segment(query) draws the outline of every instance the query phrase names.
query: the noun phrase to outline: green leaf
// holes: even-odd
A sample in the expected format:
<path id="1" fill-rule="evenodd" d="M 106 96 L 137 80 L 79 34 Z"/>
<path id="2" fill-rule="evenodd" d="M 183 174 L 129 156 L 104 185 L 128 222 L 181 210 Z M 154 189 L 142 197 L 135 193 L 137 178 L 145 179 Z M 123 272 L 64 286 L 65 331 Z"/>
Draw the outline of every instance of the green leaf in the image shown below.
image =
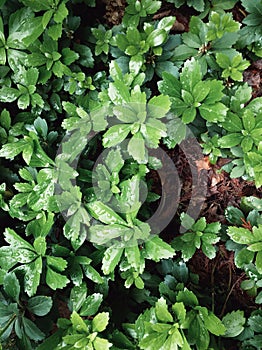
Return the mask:
<path id="1" fill-rule="evenodd" d="M 136 55 L 135 55 L 130 58 L 129 65 L 130 72 L 136 75 L 138 74 L 141 68 L 144 63 L 144 59 L 142 55 L 138 54 Z"/>
<path id="2" fill-rule="evenodd" d="M 73 311 L 70 318 L 73 328 L 73 329 L 78 331 L 78 333 L 89 333 L 89 330 L 87 325 L 79 314 L 75 311 Z M 80 334 L 80 340 L 82 336 L 83 338 L 83 334 Z M 74 342 L 73 345 L 75 342 L 74 340 Z"/>
<path id="3" fill-rule="evenodd" d="M 37 350 L 46 350 L 55 349 L 61 341 L 63 334 L 64 334 L 64 330 L 63 329 L 59 329 L 49 337 L 42 342 L 37 348 Z"/>
<path id="4" fill-rule="evenodd" d="M 86 283 L 82 282 L 81 284 L 77 285 L 76 285 L 71 289 L 70 296 L 70 303 L 72 310 L 78 312 L 86 300 L 87 292 L 87 288 Z"/>
<path id="5" fill-rule="evenodd" d="M 64 288 L 69 282 L 69 281 L 66 276 L 59 274 L 49 267 L 47 267 L 46 278 L 46 282 L 49 287 L 54 290 Z"/>
<path id="6" fill-rule="evenodd" d="M 210 337 L 208 331 L 205 326 L 201 318 L 197 315 L 193 320 L 190 325 L 188 332 L 188 336 L 189 342 L 192 341 L 195 343 L 198 349 L 208 349 L 208 346 L 210 341 Z"/>
<path id="7" fill-rule="evenodd" d="M 67 266 L 67 261 L 64 259 L 60 257 L 58 257 L 47 255 L 49 256 L 46 256 L 47 265 L 57 270 L 58 271 L 64 271 Z"/>
<path id="8" fill-rule="evenodd" d="M 186 230 L 190 230 L 195 223 L 195 220 L 187 214 L 186 213 L 182 213 L 180 217 L 181 219 L 181 224 Z"/>
<path id="9" fill-rule="evenodd" d="M 35 250 L 37 253 L 38 254 L 43 256 L 44 254 L 45 256 L 46 250 L 46 242 L 44 237 L 37 237 L 34 242 L 34 246 Z"/>
<path id="10" fill-rule="evenodd" d="M 207 316 L 204 316 L 204 321 L 205 325 L 208 330 L 208 331 L 217 336 L 224 335 L 226 331 L 226 327 L 225 326 L 220 319 L 211 312 L 210 313 L 209 311 Z"/>
<path id="11" fill-rule="evenodd" d="M 189 306 L 194 307 L 198 305 L 198 300 L 195 294 L 191 291 L 185 288 L 183 291 L 179 291 L 177 297 L 177 302 L 182 302 L 185 306 Z"/>
<path id="12" fill-rule="evenodd" d="M 115 146 L 123 141 L 127 136 L 131 130 L 131 128 L 132 126 L 128 124 L 119 124 L 111 127 L 108 130 L 103 136 L 103 145 L 105 148 L 109 148 Z"/>
<path id="13" fill-rule="evenodd" d="M 157 333 L 153 333 L 153 334 L 148 335 L 139 342 L 139 347 L 142 349 L 146 350 L 157 349 L 161 349 L 166 341 L 167 335 L 166 333 L 162 334 Z M 177 348 L 173 348 L 172 350 L 177 350 Z"/>
<path id="14" fill-rule="evenodd" d="M 44 339 L 45 338 L 45 334 L 41 331 L 40 330 L 32 321 L 25 317 L 22 317 L 22 321 L 25 333 L 29 338 L 35 341 L 39 341 Z"/>
<path id="15" fill-rule="evenodd" d="M 4 234 L 6 242 L 10 244 L 10 247 L 11 245 L 13 249 L 17 249 L 19 251 L 21 248 L 30 250 L 34 252 L 34 250 L 33 246 L 22 238 L 13 230 L 7 227 L 4 233 Z"/>
<path id="16" fill-rule="evenodd" d="M 250 264 L 253 260 L 254 256 L 254 252 L 249 251 L 245 248 L 242 248 L 235 256 L 235 263 L 237 267 L 242 268 L 246 264 Z"/>
<path id="17" fill-rule="evenodd" d="M 62 55 L 63 63 L 68 66 L 69 65 L 76 61 L 79 57 L 79 54 L 69 48 L 64 48 L 62 51 Z"/>
<path id="18" fill-rule="evenodd" d="M 227 10 L 232 9 L 237 2 L 237 0 L 213 0 L 212 3 L 213 6 L 218 9 L 221 7 L 222 9 Z"/>
<path id="19" fill-rule="evenodd" d="M 166 136 L 167 135 L 166 130 L 166 124 L 161 121 L 157 119 L 153 118 L 149 118 L 146 123 L 146 125 L 142 125 L 141 128 L 141 133 L 145 139 L 146 145 L 150 148 L 157 148 L 160 142 L 161 138 Z"/>
<path id="20" fill-rule="evenodd" d="M 210 91 L 208 95 L 205 100 L 204 99 L 205 104 L 212 105 L 221 100 L 223 96 L 223 89 L 224 89 L 222 81 L 218 80 L 206 80 L 205 83 L 210 86 Z"/>
<path id="21" fill-rule="evenodd" d="M 183 89 L 182 88 L 181 93 L 182 98 L 187 105 L 192 105 L 194 101 L 194 99 L 191 93 Z"/>
<path id="22" fill-rule="evenodd" d="M 233 132 L 241 132 L 243 128 L 242 122 L 239 116 L 238 115 L 231 112 L 228 112 L 227 116 L 228 118 L 222 123 L 223 127 L 224 128 L 228 131 Z"/>
<path id="23" fill-rule="evenodd" d="M 161 260 L 162 259 L 166 259 L 171 258 L 174 256 L 175 252 L 173 248 L 167 243 L 163 241 L 160 237 L 156 236 L 151 239 L 150 240 L 145 242 L 146 256 L 147 258 L 157 262 Z"/>
<path id="24" fill-rule="evenodd" d="M 194 87 L 202 78 L 201 68 L 199 62 L 194 59 L 192 59 L 186 61 L 180 75 L 180 80 L 182 84 L 184 90 L 189 91 L 187 92 L 192 92 Z"/>
<path id="25" fill-rule="evenodd" d="M 195 120 L 196 114 L 196 109 L 195 107 L 191 107 L 184 110 L 184 111 L 182 115 L 182 120 L 184 124 L 188 124 L 192 122 L 193 122 L 194 118 Z"/>
<path id="26" fill-rule="evenodd" d="M 175 22 L 176 18 L 173 16 L 167 16 L 169 17 L 165 17 L 160 20 L 157 26 L 158 29 L 163 29 L 168 32 L 173 26 Z"/>
<path id="27" fill-rule="evenodd" d="M 87 204 L 87 207 L 93 217 L 102 222 L 108 225 L 110 224 L 127 225 L 126 221 L 123 220 L 115 211 L 105 204 L 99 201 L 95 201 Z"/>
<path id="28" fill-rule="evenodd" d="M 201 248 L 204 254 L 210 259 L 211 259 L 215 258 L 216 254 L 216 248 L 213 244 L 217 243 L 218 242 L 220 238 L 213 234 L 210 234 L 206 233 L 201 237 L 202 245 L 201 243 Z"/>
<path id="29" fill-rule="evenodd" d="M 58 23 L 53 25 L 48 28 L 48 35 L 55 41 L 57 41 L 62 35 L 62 23 Z"/>
<path id="30" fill-rule="evenodd" d="M 122 256 L 124 249 L 125 248 L 119 248 L 116 246 L 111 246 L 106 249 L 102 262 L 102 270 L 105 275 L 107 275 L 114 271 L 115 268 L 119 262 Z"/>
<path id="31" fill-rule="evenodd" d="M 147 160 L 147 152 L 145 146 L 145 142 L 143 137 L 140 132 L 138 132 L 131 138 L 128 144 L 128 151 L 131 156 L 139 163 L 142 164 L 146 164 Z"/>
<path id="32" fill-rule="evenodd" d="M 256 242 L 256 240 L 253 235 L 248 229 L 235 227 L 228 227 L 227 233 L 234 242 L 241 244 L 251 244 Z"/>
<path id="33" fill-rule="evenodd" d="M 179 144 L 185 139 L 186 135 L 186 125 L 178 118 L 173 118 L 175 119 L 169 121 L 166 125 L 167 129 L 167 136 L 163 141 L 167 146 L 170 150 L 170 148 L 173 148 L 177 145 L 175 144 Z"/>
<path id="34" fill-rule="evenodd" d="M 141 37 L 141 36 L 137 28 L 133 27 L 129 27 L 127 28 L 126 37 L 129 42 L 130 43 L 135 44 L 135 45 L 140 43 Z"/>
<path id="35" fill-rule="evenodd" d="M 44 28 L 46 28 L 51 19 L 53 15 L 53 10 L 50 10 L 46 11 L 43 15 L 42 20 L 42 24 Z"/>
<path id="36" fill-rule="evenodd" d="M 154 47 L 162 45 L 165 41 L 167 37 L 167 34 L 165 30 L 163 29 L 157 29 L 150 33 L 146 40 L 150 47 Z"/>
<path id="37" fill-rule="evenodd" d="M 202 117 L 206 120 L 210 122 L 222 122 L 225 120 L 227 113 L 228 108 L 223 104 L 224 103 L 219 102 L 213 105 L 207 105 L 205 100 L 204 103 L 199 107 L 199 111 Z M 208 94 L 208 96 L 207 99 L 209 96 Z"/>
<path id="38" fill-rule="evenodd" d="M 205 83 L 206 82 L 200 81 L 193 87 L 192 93 L 195 102 L 201 102 L 206 98 L 210 91 L 210 85 Z"/>
<path id="39" fill-rule="evenodd" d="M 242 225 L 243 221 L 240 219 L 244 219 L 245 217 L 245 216 L 242 211 L 237 208 L 236 208 L 232 206 L 228 206 L 226 210 L 226 218 L 231 224 Z"/>
<path id="40" fill-rule="evenodd" d="M 258 243 L 254 243 L 248 246 L 247 249 L 251 251 L 256 252 L 262 250 L 262 242 L 256 242 Z"/>
<path id="41" fill-rule="evenodd" d="M 103 295 L 99 293 L 95 293 L 87 297 L 82 306 L 80 310 L 80 315 L 84 317 L 87 317 L 92 316 L 97 313 L 98 310 L 103 300 Z"/>
<path id="42" fill-rule="evenodd" d="M 118 106 L 118 105 L 114 107 L 113 111 L 117 118 L 121 121 L 125 123 L 133 123 L 138 121 L 137 112 L 135 109 L 135 105 L 133 109 L 132 106 L 133 105 L 128 104 L 125 106 Z"/>
<path id="43" fill-rule="evenodd" d="M 34 297 L 33 297 L 28 300 L 27 307 L 29 311 L 38 316 L 44 316 L 50 312 L 52 305 L 52 298 L 47 296 L 36 296 Z"/>
<path id="44" fill-rule="evenodd" d="M 159 96 L 155 96 L 149 100 L 147 107 L 149 117 L 156 118 L 163 118 L 169 110 L 171 105 L 171 104 L 170 100 L 168 96 L 160 95 Z"/>
<path id="45" fill-rule="evenodd" d="M 100 314 L 96 315 L 92 321 L 92 328 L 93 332 L 103 332 L 106 328 L 109 322 L 109 314 L 108 312 L 104 312 L 102 313 L 98 313 Z"/>
<path id="46" fill-rule="evenodd" d="M 221 138 L 218 140 L 219 144 L 222 148 L 230 148 L 239 145 L 242 139 L 242 137 L 240 133 L 232 133 L 227 135 L 226 135 Z"/>
<path id="47" fill-rule="evenodd" d="M 98 284 L 104 283 L 103 282 L 103 280 L 99 273 L 90 265 L 84 265 L 83 268 L 85 274 L 87 278 L 88 278 L 94 282 Z"/>
<path id="48" fill-rule="evenodd" d="M 53 18 L 56 23 L 60 23 L 67 17 L 68 13 L 68 11 L 66 7 L 65 2 L 61 2 L 58 7 L 55 13 Z"/>
<path id="49" fill-rule="evenodd" d="M 6 102 L 11 102 L 15 101 L 20 95 L 22 93 L 18 90 L 14 88 L 8 87 L 2 87 L 0 90 L 0 101 L 5 103 Z"/>
<path id="50" fill-rule="evenodd" d="M 110 241 L 116 238 L 121 238 L 125 232 L 130 231 L 130 229 L 129 228 L 122 225 L 114 224 L 110 224 L 112 225 L 95 225 L 90 227 L 88 239 L 93 243 L 100 245 L 108 244 Z"/>
<path id="51" fill-rule="evenodd" d="M 7 273 L 4 278 L 4 289 L 8 296 L 12 298 L 14 300 L 18 302 L 19 300 L 20 289 L 20 285 L 18 280 L 14 272 L 10 272 L 12 273 Z"/>
<path id="52" fill-rule="evenodd" d="M 158 82 L 158 87 L 160 92 L 163 94 L 174 97 L 179 98 L 181 97 L 181 83 L 176 77 L 169 73 L 165 72 L 164 72 L 162 76 L 163 76 L 163 81 Z"/>
<path id="53" fill-rule="evenodd" d="M 259 273 L 262 274 L 262 252 L 261 250 L 257 253 L 256 258 L 256 262 L 255 260 L 256 267 Z"/>
<path id="54" fill-rule="evenodd" d="M 97 350 L 109 350 L 112 345 L 112 343 L 110 343 L 107 339 L 99 338 L 101 337 L 96 337 L 93 343 L 94 345 L 94 349 Z"/>
<path id="55" fill-rule="evenodd" d="M 239 310 L 226 314 L 223 318 L 222 321 L 226 329 L 226 333 L 222 336 L 231 338 L 236 337 L 240 334 L 241 334 L 244 329 L 244 325 L 246 321 L 244 316 L 244 312 Z"/>
<path id="56" fill-rule="evenodd" d="M 125 255 L 130 266 L 134 268 L 137 271 L 141 270 L 140 269 L 141 261 L 141 257 L 139 248 L 136 244 L 135 246 L 126 247 L 125 250 Z"/>
<path id="57" fill-rule="evenodd" d="M 262 319 L 261 312 L 259 315 L 259 311 L 258 311 L 257 315 L 255 310 L 254 314 L 249 317 L 248 322 L 248 323 L 252 329 L 254 331 L 258 333 L 261 333 L 262 329 L 261 331 L 261 323 Z"/>
<path id="58" fill-rule="evenodd" d="M 40 276 L 42 272 L 42 259 L 40 256 L 25 267 L 24 286 L 25 291 L 30 297 L 34 295 L 36 292 L 40 282 Z"/>
<path id="59" fill-rule="evenodd" d="M 173 306 L 172 304 L 172 309 L 176 316 L 179 321 L 182 322 L 185 320 L 186 316 L 186 309 L 183 303 L 181 302 L 176 302 Z"/>
<path id="60" fill-rule="evenodd" d="M 256 124 L 256 120 L 254 115 L 251 110 L 246 110 L 243 115 L 242 117 L 243 123 L 244 128 L 248 131 L 250 132 L 251 131 L 255 128 Z"/>
<path id="61" fill-rule="evenodd" d="M 124 164 L 124 160 L 122 156 L 121 151 L 120 149 L 114 149 L 109 152 L 105 160 L 105 163 L 107 167 L 112 173 L 115 172 L 119 172 L 123 166 Z"/>
<path id="62" fill-rule="evenodd" d="M 87 46 L 86 45 L 74 44 L 73 48 L 74 48 L 75 51 L 79 53 L 80 57 L 78 60 L 79 64 L 87 68 L 93 68 L 94 64 L 94 60 L 91 49 Z"/>
<path id="63" fill-rule="evenodd" d="M 165 323 L 168 322 L 173 322 L 173 318 L 169 311 L 168 310 L 167 303 L 166 305 L 166 300 L 162 297 L 156 302 L 155 307 L 156 316 L 158 320 Z"/>
<path id="64" fill-rule="evenodd" d="M 0 116 L 0 122 L 1 126 L 5 128 L 7 130 L 9 130 L 11 126 L 11 119 L 9 111 L 8 111 L 5 109 L 3 109 Z"/>

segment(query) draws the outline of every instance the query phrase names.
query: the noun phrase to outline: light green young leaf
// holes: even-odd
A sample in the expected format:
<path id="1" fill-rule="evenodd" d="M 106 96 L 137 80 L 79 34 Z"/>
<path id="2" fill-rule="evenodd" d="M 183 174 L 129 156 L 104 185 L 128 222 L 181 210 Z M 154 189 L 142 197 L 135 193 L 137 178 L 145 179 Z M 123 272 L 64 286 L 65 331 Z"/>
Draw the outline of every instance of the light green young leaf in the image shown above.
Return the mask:
<path id="1" fill-rule="evenodd" d="M 165 299 L 162 297 L 156 302 L 155 307 L 156 316 L 158 320 L 164 323 L 171 322 L 173 322 L 173 317 L 169 311 L 168 310 L 167 304 Z"/>
<path id="2" fill-rule="evenodd" d="M 169 110 L 171 105 L 171 104 L 170 100 L 168 96 L 160 95 L 159 96 L 155 96 L 149 100 L 147 107 L 148 111 L 148 116 L 154 118 L 163 118 Z"/>
<path id="3" fill-rule="evenodd" d="M 163 241 L 160 237 L 156 236 L 145 242 L 146 258 L 150 259 L 157 262 L 161 260 L 162 259 L 166 259 L 171 258 L 175 255 L 175 250 L 167 243 Z"/>
<path id="4" fill-rule="evenodd" d="M 92 321 L 92 328 L 93 332 L 103 332 L 106 328 L 109 322 L 109 314 L 108 312 L 104 312 L 102 313 L 98 313 L 100 314 L 96 315 Z"/>
<path id="5" fill-rule="evenodd" d="M 154 47 L 162 45 L 165 41 L 167 37 L 167 34 L 165 30 L 163 29 L 157 28 L 159 29 L 156 29 L 152 32 L 149 35 L 146 40 L 146 41 L 150 47 Z"/>
<path id="6" fill-rule="evenodd" d="M 218 140 L 219 144 L 222 148 L 230 148 L 239 145 L 243 137 L 240 133 L 231 133 L 224 136 Z"/>
<path id="7" fill-rule="evenodd" d="M 109 350 L 110 348 L 113 344 L 111 343 L 106 339 L 100 338 L 101 337 L 96 337 L 93 343 L 94 347 L 95 350 Z"/>
<path id="8" fill-rule="evenodd" d="M 204 321 L 205 325 L 208 330 L 208 331 L 217 336 L 219 336 L 224 335 L 226 331 L 226 327 L 225 326 L 219 318 L 213 313 L 207 310 L 207 313 L 209 314 L 203 314 Z"/>
<path id="9" fill-rule="evenodd" d="M 127 226 L 127 225 L 126 221 L 121 218 L 115 211 L 105 204 L 99 201 L 95 201 L 87 204 L 87 207 L 93 217 L 98 220 L 108 225 L 113 224 L 115 224 Z"/>
<path id="10" fill-rule="evenodd" d="M 248 245 L 256 242 L 256 240 L 253 235 L 248 229 L 231 226 L 232 227 L 228 227 L 227 233 L 234 242 L 241 244 L 246 244 Z"/>
<path id="11" fill-rule="evenodd" d="M 131 138 L 128 144 L 128 151 L 131 156 L 139 163 L 142 164 L 146 164 L 148 156 L 147 151 L 145 147 L 145 141 L 140 131 Z"/>
<path id="12" fill-rule="evenodd" d="M 120 124 L 110 127 L 108 130 L 103 136 L 103 145 L 105 148 L 109 148 L 117 145 L 123 141 L 127 136 L 131 130 L 132 125 L 128 124 Z"/>
<path id="13" fill-rule="evenodd" d="M 125 255 L 130 266 L 131 266 L 137 271 L 141 270 L 140 269 L 141 261 L 141 256 L 139 248 L 136 244 L 135 246 L 126 247 L 125 250 Z"/>
<path id="14" fill-rule="evenodd" d="M 125 248 L 118 248 L 118 247 L 113 245 L 113 246 L 107 248 L 104 254 L 104 256 L 102 262 L 102 269 L 104 274 L 107 275 L 114 271 L 115 268 L 119 262 L 122 256 L 124 249 Z"/>
<path id="15" fill-rule="evenodd" d="M 93 243 L 100 245 L 107 245 L 111 242 L 110 241 L 117 238 L 121 238 L 125 233 L 131 230 L 131 229 L 125 226 L 116 224 L 112 224 L 110 225 L 95 225 L 90 227 L 88 239 Z"/>

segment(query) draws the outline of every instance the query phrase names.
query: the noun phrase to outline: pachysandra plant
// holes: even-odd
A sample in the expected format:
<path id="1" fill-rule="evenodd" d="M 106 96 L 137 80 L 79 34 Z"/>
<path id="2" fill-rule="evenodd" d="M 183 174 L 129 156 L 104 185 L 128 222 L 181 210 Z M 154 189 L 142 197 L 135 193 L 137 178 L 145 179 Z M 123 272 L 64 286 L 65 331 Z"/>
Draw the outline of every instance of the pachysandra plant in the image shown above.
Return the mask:
<path id="1" fill-rule="evenodd" d="M 261 38 L 261 27 L 259 24 L 261 20 L 261 13 L 262 5 L 260 0 L 256 0 L 251 3 L 246 0 L 241 0 L 242 5 L 247 12 L 247 16 L 243 20 L 244 25 L 241 29 L 240 33 L 240 37 L 238 41 L 238 45 L 242 48 L 246 45 L 249 49 L 255 53 L 258 57 L 262 57 Z"/>
<path id="2" fill-rule="evenodd" d="M 173 25 L 175 21 L 175 17 L 169 16 L 171 17 L 166 17 L 160 20 L 156 26 L 149 23 L 144 23 L 143 28 L 143 32 L 139 31 L 136 26 L 129 26 L 124 33 L 120 33 L 115 36 L 114 40 L 112 40 L 112 45 L 117 46 L 118 50 L 121 50 L 126 56 L 130 56 L 129 63 L 128 63 L 130 72 L 136 74 L 137 74 L 141 71 L 146 71 L 146 63 L 149 56 L 161 56 L 163 52 L 163 44 L 167 42 L 169 32 Z M 117 54 L 118 60 L 125 57 L 120 54 Z"/>
<path id="3" fill-rule="evenodd" d="M 215 80 L 203 80 L 203 76 L 199 62 L 194 59 L 186 61 L 180 74 L 179 79 L 168 73 L 163 73 L 163 81 L 159 81 L 159 89 L 161 93 L 170 97 L 171 104 L 171 111 L 177 116 L 181 116 L 183 124 L 188 124 L 194 121 L 198 112 L 206 121 L 215 123 L 224 121 L 226 116 L 227 108 L 221 101 L 223 96 L 223 86 L 221 81 Z"/>
<path id="4" fill-rule="evenodd" d="M 129 89 L 122 84 L 121 96 L 123 100 L 123 105 L 115 105 L 113 108 L 113 112 L 119 123 L 110 127 L 103 136 L 103 145 L 107 148 L 115 146 L 125 140 L 131 133 L 131 138 L 129 139 L 127 148 L 128 152 L 137 162 L 146 164 L 148 161 L 148 152 L 147 148 L 157 148 L 161 138 L 166 136 L 166 128 L 164 123 L 160 119 L 164 118 L 169 110 L 171 104 L 168 96 L 161 95 L 152 97 L 149 101 L 147 101 L 145 92 L 142 92 L 137 84 L 131 92 Z M 120 89 L 120 83 L 118 80 L 115 84 L 117 89 Z"/>
<path id="5" fill-rule="evenodd" d="M 230 13 L 224 13 L 220 14 L 213 11 L 210 16 L 208 23 L 203 22 L 199 17 L 193 16 L 192 17 L 189 24 L 190 28 L 189 32 L 181 34 L 182 44 L 177 47 L 174 52 L 173 60 L 178 63 L 187 59 L 193 57 L 199 61 L 203 73 L 206 74 L 209 68 L 210 68 L 209 72 L 215 72 L 218 68 L 216 61 L 215 54 L 220 53 L 234 55 L 238 52 L 233 47 L 239 36 L 239 30 L 240 26 L 238 22 L 234 21 Z"/>

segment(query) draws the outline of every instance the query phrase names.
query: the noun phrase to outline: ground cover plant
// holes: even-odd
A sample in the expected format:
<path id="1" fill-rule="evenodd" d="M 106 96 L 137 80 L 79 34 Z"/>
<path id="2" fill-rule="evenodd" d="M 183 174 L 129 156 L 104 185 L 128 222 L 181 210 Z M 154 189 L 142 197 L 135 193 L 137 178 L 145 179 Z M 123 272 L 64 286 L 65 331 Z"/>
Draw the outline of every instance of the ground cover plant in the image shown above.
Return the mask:
<path id="1" fill-rule="evenodd" d="M 0 349 L 39 350 L 79 349 L 86 350 L 126 350 L 131 349 L 158 350 L 253 350 L 262 348 L 262 92 L 262 0 L 232 0 L 113 0 L 0 0 L 0 243 Z"/>

